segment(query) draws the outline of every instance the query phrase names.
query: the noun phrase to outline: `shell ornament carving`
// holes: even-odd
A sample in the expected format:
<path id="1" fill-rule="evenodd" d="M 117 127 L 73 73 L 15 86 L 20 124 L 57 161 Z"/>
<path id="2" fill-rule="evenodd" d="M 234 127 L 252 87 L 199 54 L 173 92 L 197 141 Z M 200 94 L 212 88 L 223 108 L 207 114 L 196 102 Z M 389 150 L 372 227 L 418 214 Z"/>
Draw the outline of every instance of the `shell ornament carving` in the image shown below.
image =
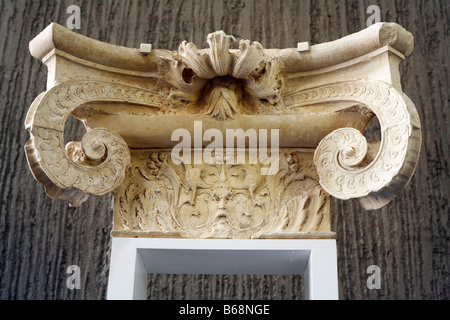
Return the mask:
<path id="1" fill-rule="evenodd" d="M 321 140 L 315 151 L 314 160 L 319 174 L 322 187 L 332 196 L 341 199 L 357 198 L 365 209 L 377 209 L 382 207 L 392 200 L 407 184 L 413 175 L 419 156 L 421 141 L 420 121 L 416 110 L 413 104 L 405 94 L 400 93 L 391 86 L 381 82 L 358 80 L 330 85 L 304 91 L 297 98 L 304 104 L 314 103 L 335 102 L 349 100 L 363 104 L 375 113 L 380 123 L 381 129 L 381 141 L 378 152 L 375 157 L 368 165 L 359 166 L 366 157 L 368 148 L 366 139 L 358 130 L 351 128 L 343 128 L 335 130 Z"/>

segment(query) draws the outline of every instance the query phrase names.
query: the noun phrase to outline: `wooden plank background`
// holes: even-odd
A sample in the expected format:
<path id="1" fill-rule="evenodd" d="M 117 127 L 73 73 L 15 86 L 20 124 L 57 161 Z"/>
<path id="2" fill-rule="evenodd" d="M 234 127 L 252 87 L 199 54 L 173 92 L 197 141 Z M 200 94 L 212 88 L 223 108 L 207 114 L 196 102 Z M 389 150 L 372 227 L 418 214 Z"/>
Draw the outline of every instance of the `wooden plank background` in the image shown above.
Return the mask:
<path id="1" fill-rule="evenodd" d="M 68 15 L 65 8 L 76 3 L 81 9 L 81 33 L 95 39 L 129 47 L 138 47 L 141 42 L 151 42 L 155 48 L 176 49 L 182 40 L 194 41 L 200 48 L 206 46 L 206 34 L 221 29 L 237 37 L 259 41 L 266 47 L 295 47 L 298 41 L 309 41 L 313 44 L 334 40 L 366 27 L 366 9 L 371 3 L 381 7 L 381 20 L 397 22 L 415 35 L 415 51 L 401 66 L 403 89 L 417 106 L 423 127 L 423 146 L 416 174 L 404 192 L 387 207 L 373 212 L 363 211 L 356 201 L 332 200 L 332 229 L 337 232 L 340 299 L 450 299 L 448 169 L 449 143 L 448 102 L 449 30 L 450 2 L 446 0 L 396 1 L 356 1 L 344 0 L 278 1 L 200 0 L 112 1 L 0 0 L 0 7 L 0 191 L 0 299 L 104 299 L 106 295 L 110 248 L 110 234 L 112 223 L 112 196 L 92 197 L 80 208 L 72 208 L 60 201 L 53 201 L 44 194 L 43 187 L 33 180 L 22 148 L 29 137 L 23 125 L 26 113 L 33 99 L 46 88 L 46 68 L 28 53 L 28 42 L 53 20 L 65 26 Z M 157 275 L 149 277 L 149 298 L 156 299 L 301 299 L 302 277 L 280 276 Z M 367 278 L 366 269 L 372 263 L 381 267 L 381 290 L 369 290 L 366 285 Z M 66 286 L 68 265 L 78 265 L 81 270 L 81 290 L 69 290 Z M 83 127 L 72 121 L 66 137 L 75 138 L 82 136 Z M 377 122 L 370 127 L 369 134 L 375 134 Z"/>

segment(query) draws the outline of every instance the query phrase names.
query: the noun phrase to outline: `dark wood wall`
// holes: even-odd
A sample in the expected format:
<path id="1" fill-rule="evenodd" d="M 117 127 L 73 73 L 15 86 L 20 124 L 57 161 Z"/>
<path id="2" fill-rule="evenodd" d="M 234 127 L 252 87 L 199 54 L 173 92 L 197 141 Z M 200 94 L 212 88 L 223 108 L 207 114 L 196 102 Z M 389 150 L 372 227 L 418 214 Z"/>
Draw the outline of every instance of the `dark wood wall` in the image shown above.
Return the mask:
<path id="1" fill-rule="evenodd" d="M 368 15 L 365 11 L 370 4 L 380 5 L 382 21 L 397 22 L 415 35 L 415 51 L 401 66 L 403 90 L 414 102 L 419 112 L 423 129 L 423 146 L 416 174 L 402 194 L 385 208 L 372 212 L 363 211 L 356 201 L 332 200 L 332 228 L 337 234 L 340 298 L 345 299 L 450 299 L 448 172 L 449 139 L 448 106 L 449 28 L 450 2 L 446 0 L 397 1 L 304 0 L 262 0 L 236 1 L 204 0 L 112 1 L 70 0 L 66 1 L 44 0 L 34 1 L 0 0 L 0 299 L 104 299 L 106 295 L 110 252 L 112 219 L 112 196 L 92 197 L 80 208 L 71 208 L 64 202 L 52 200 L 46 196 L 41 185 L 34 181 L 26 162 L 23 147 L 29 137 L 23 125 L 26 113 L 33 99 L 46 88 L 46 68 L 28 53 L 28 42 L 53 20 L 65 26 L 68 16 L 66 8 L 75 3 L 81 8 L 81 33 L 95 39 L 129 47 L 138 47 L 141 42 L 151 42 L 155 48 L 176 49 L 182 40 L 194 41 L 198 46 L 206 46 L 206 34 L 221 29 L 235 36 L 258 41 L 265 47 L 295 47 L 298 41 L 309 41 L 313 44 L 334 40 L 365 28 Z M 149 297 L 156 299 L 300 299 L 301 277 L 279 276 L 157 275 L 149 278 Z M 366 268 L 373 264 L 381 267 L 381 290 L 368 290 Z M 81 290 L 69 290 L 66 286 L 68 265 L 78 265 L 81 270 Z M 83 126 L 71 121 L 67 136 L 74 137 L 82 136 Z"/>

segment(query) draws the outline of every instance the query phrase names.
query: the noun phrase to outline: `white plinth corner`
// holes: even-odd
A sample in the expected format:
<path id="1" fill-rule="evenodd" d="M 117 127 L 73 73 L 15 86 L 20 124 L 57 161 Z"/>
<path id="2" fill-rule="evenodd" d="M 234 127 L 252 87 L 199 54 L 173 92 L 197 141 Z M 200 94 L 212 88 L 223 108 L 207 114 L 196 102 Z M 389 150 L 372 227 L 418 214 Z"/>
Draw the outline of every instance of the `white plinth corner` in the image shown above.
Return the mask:
<path id="1" fill-rule="evenodd" d="M 147 292 L 148 274 L 154 273 L 165 274 L 276 274 L 303 275 L 305 280 L 305 298 L 309 300 L 331 300 L 338 299 L 338 283 L 336 241 L 332 239 L 253 239 L 249 240 L 221 239 L 172 239 L 150 238 L 118 238 L 113 238 L 107 297 L 108 300 L 138 300 L 147 299 Z"/>

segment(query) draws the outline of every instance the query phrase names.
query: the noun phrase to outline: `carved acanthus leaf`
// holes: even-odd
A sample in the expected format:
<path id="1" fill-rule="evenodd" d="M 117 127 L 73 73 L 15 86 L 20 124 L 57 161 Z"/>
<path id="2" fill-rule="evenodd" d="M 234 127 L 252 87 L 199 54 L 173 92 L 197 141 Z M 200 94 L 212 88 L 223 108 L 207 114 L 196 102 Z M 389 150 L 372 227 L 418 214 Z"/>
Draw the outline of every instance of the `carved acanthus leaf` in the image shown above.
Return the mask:
<path id="1" fill-rule="evenodd" d="M 233 119 L 233 115 L 237 112 L 238 99 L 235 92 L 225 87 L 214 87 L 211 91 L 206 101 L 207 108 L 204 113 L 210 115 L 210 116 L 219 120 Z"/>
<path id="2" fill-rule="evenodd" d="M 195 102 L 201 98 L 201 91 L 207 84 L 206 80 L 213 81 L 214 78 L 228 77 L 243 86 L 246 94 L 253 98 L 266 100 L 273 105 L 280 100 L 279 92 L 282 84 L 281 71 L 281 66 L 277 58 L 265 56 L 264 49 L 260 43 L 247 40 L 240 40 L 238 50 L 230 48 L 231 44 L 236 42 L 235 38 L 225 34 L 222 30 L 208 35 L 207 40 L 210 49 L 199 49 L 192 43 L 182 42 L 178 50 L 179 59 L 167 64 L 169 69 L 160 64 L 160 71 L 169 83 L 173 86 L 174 90 L 170 95 L 171 100 L 175 105 L 178 101 Z M 207 105 L 216 104 L 210 101 L 215 98 L 220 99 L 225 95 L 217 95 L 213 90 L 205 94 L 208 100 Z M 230 118 L 226 108 L 221 107 L 216 115 L 218 119 Z M 226 97 L 224 101 L 218 101 L 216 105 L 225 107 L 224 102 L 229 105 L 231 109 L 236 109 L 236 105 L 230 106 L 230 102 Z"/>
<path id="3" fill-rule="evenodd" d="M 279 174 L 268 176 L 260 175 L 260 164 L 247 165 L 213 164 L 192 165 L 188 164 L 176 165 L 171 162 L 169 152 L 157 152 L 135 151 L 124 182 L 115 191 L 116 214 L 114 232 L 118 235 L 133 235 L 142 236 L 156 234 L 176 234 L 181 237 L 212 238 L 237 238 L 268 237 L 272 234 L 287 234 L 291 237 L 302 237 L 313 234 L 329 237 L 334 235 L 330 232 L 329 205 L 329 195 L 320 187 L 312 160 L 312 153 L 292 152 L 282 152 Z"/>

